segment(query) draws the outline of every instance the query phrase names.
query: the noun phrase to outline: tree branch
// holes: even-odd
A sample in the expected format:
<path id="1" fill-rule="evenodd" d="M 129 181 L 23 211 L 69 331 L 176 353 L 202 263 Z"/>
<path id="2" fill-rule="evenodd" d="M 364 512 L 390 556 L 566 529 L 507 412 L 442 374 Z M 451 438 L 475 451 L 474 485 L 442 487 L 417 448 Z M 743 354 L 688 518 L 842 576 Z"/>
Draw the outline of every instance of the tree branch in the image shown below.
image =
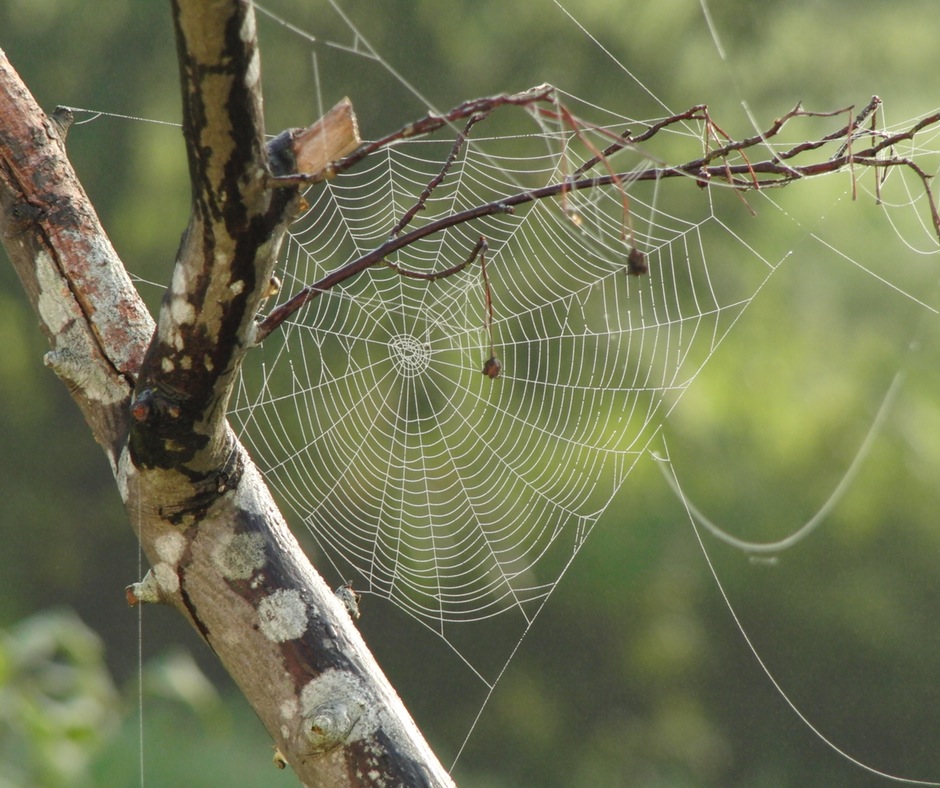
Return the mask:
<path id="1" fill-rule="evenodd" d="M 127 428 L 127 402 L 146 344 L 153 331 L 153 321 L 129 279 L 65 155 L 63 135 L 67 124 L 55 122 L 44 114 L 0 50 L 0 237 L 52 348 L 44 360 L 67 385 L 114 469 Z"/>
<path id="2" fill-rule="evenodd" d="M 517 207 L 576 191 L 612 187 L 622 190 L 631 183 L 686 178 L 704 188 L 716 183 L 742 192 L 784 186 L 800 179 L 837 172 L 859 166 L 875 169 L 907 168 L 920 179 L 926 196 L 934 230 L 940 239 L 940 214 L 930 184 L 931 176 L 910 158 L 892 156 L 883 158 L 879 155 L 914 137 L 925 128 L 940 123 L 940 112 L 924 117 L 904 131 L 891 134 L 862 129 L 861 124 L 876 112 L 882 101 L 877 96 L 848 124 L 817 139 L 807 140 L 752 164 L 744 152 L 769 146 L 790 120 L 799 117 L 831 117 L 851 113 L 852 107 L 826 112 L 805 111 L 799 104 L 774 121 L 766 131 L 735 141 L 713 122 L 704 103 L 661 120 L 635 136 L 628 131 L 618 136 L 579 121 L 559 102 L 551 85 L 542 85 L 523 92 L 465 101 L 444 115 L 429 115 L 314 171 L 271 177 L 268 182 L 273 189 L 320 183 L 352 168 L 370 154 L 413 137 L 429 134 L 456 121 L 470 117 L 466 127 L 457 134 L 454 145 L 438 176 L 431 180 L 414 207 L 404 214 L 383 243 L 297 292 L 263 318 L 254 339 L 260 343 L 294 313 L 326 291 L 379 263 L 398 270 L 385 258 L 419 240 L 452 227 L 499 213 L 514 213 Z M 501 106 L 527 107 L 534 114 L 564 122 L 579 138 L 584 127 L 615 139 L 605 150 L 599 151 L 585 140 L 594 155 L 559 182 L 513 194 L 438 218 L 402 234 L 452 165 L 472 126 Z M 636 148 L 672 125 L 689 121 L 704 122 L 706 139 L 722 139 L 726 142 L 683 164 L 655 166 L 626 172 L 614 172 L 607 158 L 625 148 Z M 831 158 L 800 164 L 789 161 L 841 139 L 844 143 Z M 440 272 L 419 275 L 433 280 L 459 273 L 467 263 L 460 263 Z M 879 140 L 854 153 L 850 144 L 856 137 L 869 135 Z M 607 165 L 607 176 L 581 177 L 600 163 Z M 734 153 L 742 158 L 734 164 L 727 160 Z M 630 255 L 643 254 L 634 247 Z M 402 275 L 415 275 L 400 269 Z M 631 271 L 637 267 L 633 257 Z"/>

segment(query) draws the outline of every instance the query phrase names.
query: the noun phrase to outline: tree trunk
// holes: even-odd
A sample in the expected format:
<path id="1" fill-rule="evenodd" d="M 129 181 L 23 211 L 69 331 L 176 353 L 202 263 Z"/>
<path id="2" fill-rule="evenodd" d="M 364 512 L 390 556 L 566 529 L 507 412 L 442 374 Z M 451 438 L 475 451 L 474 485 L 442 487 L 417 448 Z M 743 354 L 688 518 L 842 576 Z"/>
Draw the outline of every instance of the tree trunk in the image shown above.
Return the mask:
<path id="1" fill-rule="evenodd" d="M 269 176 L 296 172 L 323 135 L 287 132 L 265 145 L 253 7 L 245 0 L 175 0 L 171 3 L 179 56 L 186 140 L 192 188 L 192 214 L 155 327 L 68 163 L 64 149 L 65 122 L 45 116 L 0 51 L 0 235 L 52 347 L 44 359 L 68 387 L 109 460 L 119 490 L 152 569 L 128 590 L 129 600 L 172 604 L 190 621 L 231 674 L 304 784 L 322 786 L 385 785 L 452 785 L 372 657 L 347 612 L 307 560 L 279 512 L 258 471 L 228 425 L 225 412 L 239 366 L 254 341 L 255 316 L 271 276 L 280 243 L 301 199 L 295 187 L 271 189 Z"/>

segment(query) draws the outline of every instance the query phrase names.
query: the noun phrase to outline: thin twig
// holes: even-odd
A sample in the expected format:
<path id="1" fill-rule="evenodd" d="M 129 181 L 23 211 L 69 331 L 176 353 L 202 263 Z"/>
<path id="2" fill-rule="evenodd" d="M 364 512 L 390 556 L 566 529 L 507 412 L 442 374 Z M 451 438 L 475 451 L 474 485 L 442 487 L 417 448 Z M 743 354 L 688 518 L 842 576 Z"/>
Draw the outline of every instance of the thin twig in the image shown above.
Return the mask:
<path id="1" fill-rule="evenodd" d="M 630 244 L 634 243 L 632 224 L 630 219 L 629 200 L 620 175 L 614 171 L 610 164 L 608 157 L 595 146 L 581 130 L 581 124 L 562 103 L 556 102 L 557 112 L 550 112 L 544 109 L 539 110 L 540 114 L 546 115 L 554 119 L 563 121 L 593 155 L 592 161 L 603 162 L 613 183 L 621 194 L 623 213 L 621 224 L 621 240 L 627 240 L 629 235 Z M 584 172 L 583 165 L 574 172 L 579 173 Z M 570 180 L 566 176 L 565 183 Z"/>
<path id="2" fill-rule="evenodd" d="M 425 209 L 427 201 L 437 186 L 442 182 L 460 154 L 473 126 L 487 117 L 490 112 L 481 112 L 471 116 L 463 130 L 456 136 L 454 144 L 440 171 L 427 185 L 413 207 L 407 211 L 391 231 L 390 236 L 397 236 L 411 221 L 417 213 Z"/>
<path id="3" fill-rule="evenodd" d="M 401 276 L 429 281 L 434 281 L 457 274 L 476 260 L 478 256 L 483 259 L 482 255 L 487 247 L 485 239 L 481 236 L 466 259 L 454 266 L 437 272 L 420 272 L 404 268 L 386 259 L 380 260 L 381 264 L 391 269 Z"/>

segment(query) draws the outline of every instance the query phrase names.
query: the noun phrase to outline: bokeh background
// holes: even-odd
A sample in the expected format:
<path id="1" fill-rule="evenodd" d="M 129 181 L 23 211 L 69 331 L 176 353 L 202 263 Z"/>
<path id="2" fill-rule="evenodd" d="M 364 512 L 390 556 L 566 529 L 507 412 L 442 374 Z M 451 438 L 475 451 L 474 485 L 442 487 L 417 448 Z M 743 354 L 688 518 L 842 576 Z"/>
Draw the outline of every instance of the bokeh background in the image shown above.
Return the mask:
<path id="1" fill-rule="evenodd" d="M 773 561 L 757 560 L 704 536 L 705 546 L 737 616 L 768 669 L 809 722 L 841 749 L 877 769 L 912 778 L 940 780 L 940 493 L 940 324 L 935 313 L 899 293 L 892 284 L 937 309 L 940 258 L 910 213 L 893 211 L 900 233 L 866 195 L 853 204 L 847 178 L 796 184 L 775 197 L 783 209 L 760 209 L 756 218 L 731 203 L 724 221 L 757 248 L 791 257 L 752 304 L 673 413 L 663 430 L 685 491 L 708 515 L 744 539 L 781 539 L 821 507 L 855 456 L 896 373 L 904 379 L 857 479 L 817 532 Z M 144 768 L 148 785 L 292 785 L 293 776 L 273 769 L 269 738 L 200 640 L 168 610 L 128 610 L 122 589 L 140 575 L 138 550 L 104 459 L 63 388 L 41 361 L 46 348 L 9 265 L 1 265 L 0 287 L 0 785 L 131 785 L 139 782 L 142 692 Z M 827 747 L 785 702 L 751 653 L 722 597 L 681 503 L 649 461 L 635 470 L 529 633 L 476 724 L 453 773 L 462 786 L 871 786 L 888 784 Z M 384 59 L 439 107 L 548 81 L 602 106 L 642 118 L 663 112 L 622 66 L 675 111 L 704 101 L 729 134 L 752 133 L 742 102 L 766 125 L 801 99 L 811 109 L 832 109 L 882 96 L 890 124 L 936 110 L 940 16 L 931 0 L 877 2 L 715 0 L 709 6 L 727 55 L 720 58 L 698 1 L 585 0 L 570 9 L 600 42 L 592 42 L 552 1 L 418 0 L 382 5 L 356 0 L 340 5 Z M 47 110 L 61 104 L 168 121 L 179 119 L 176 66 L 168 4 L 123 0 L 6 0 L 0 7 L 0 44 Z M 69 132 L 70 155 L 122 258 L 145 281 L 166 282 L 189 206 L 182 135 L 173 127 L 103 117 Z M 396 127 L 427 111 L 382 64 L 301 38 L 263 15 L 259 18 L 268 130 L 304 124 L 345 94 L 354 100 L 366 138 Z M 361 623 L 367 640 L 444 763 L 452 762 L 484 699 L 483 688 L 442 643 L 380 599 L 365 598 Z M 269 0 L 270 9 L 322 41 L 354 42 L 338 13 L 324 0 Z M 161 286 L 141 284 L 149 304 L 157 305 Z"/>

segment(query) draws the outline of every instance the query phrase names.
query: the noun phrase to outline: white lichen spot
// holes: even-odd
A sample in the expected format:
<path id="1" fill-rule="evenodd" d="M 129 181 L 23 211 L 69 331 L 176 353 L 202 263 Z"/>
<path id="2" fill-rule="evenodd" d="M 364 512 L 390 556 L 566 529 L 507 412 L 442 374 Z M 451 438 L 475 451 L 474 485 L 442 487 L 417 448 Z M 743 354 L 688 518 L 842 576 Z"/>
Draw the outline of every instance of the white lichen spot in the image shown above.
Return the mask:
<path id="1" fill-rule="evenodd" d="M 240 484 L 235 492 L 234 505 L 247 513 L 264 516 L 274 508 L 273 500 L 266 496 L 262 497 L 260 492 L 266 489 L 260 473 L 254 463 L 246 465 Z"/>
<path id="2" fill-rule="evenodd" d="M 230 284 L 229 287 L 230 291 L 235 295 L 240 295 L 244 291 L 245 283 L 243 280 L 238 280 Z"/>
<path id="3" fill-rule="evenodd" d="M 127 502 L 129 494 L 129 487 L 128 482 L 131 477 L 136 474 L 136 469 L 130 460 L 129 448 L 125 444 L 117 460 L 117 468 L 115 474 L 116 482 L 123 502 Z"/>
<path id="4" fill-rule="evenodd" d="M 241 40 L 247 43 L 256 37 L 256 27 L 254 13 L 248 13 L 243 20 L 239 33 Z"/>
<path id="5" fill-rule="evenodd" d="M 181 558 L 186 546 L 186 539 L 182 534 L 175 532 L 169 532 L 160 536 L 156 539 L 154 544 L 157 554 L 163 562 L 175 566 Z"/>
<path id="6" fill-rule="evenodd" d="M 35 258 L 37 281 L 39 288 L 37 307 L 42 320 L 52 333 L 56 334 L 63 330 L 70 320 L 69 305 L 71 294 L 64 280 L 49 254 L 41 251 Z"/>
<path id="7" fill-rule="evenodd" d="M 167 563 L 159 562 L 152 569 L 153 576 L 155 577 L 162 591 L 167 595 L 176 593 L 179 589 L 179 578 L 175 567 Z"/>
<path id="8" fill-rule="evenodd" d="M 256 589 L 260 587 L 265 581 L 265 577 L 264 573 L 259 573 L 250 581 L 250 586 L 252 589 Z"/>
<path id="9" fill-rule="evenodd" d="M 195 307 L 183 296 L 174 296 L 171 301 L 170 306 L 171 317 L 176 325 L 185 325 L 195 322 Z"/>
<path id="10" fill-rule="evenodd" d="M 257 47 L 252 53 L 251 58 L 248 64 L 245 75 L 245 83 L 248 88 L 254 87 L 258 82 L 260 78 L 260 59 Z"/>
<path id="11" fill-rule="evenodd" d="M 175 296 L 184 296 L 187 291 L 187 284 L 186 271 L 185 267 L 181 265 L 177 265 L 174 269 L 171 285 L 171 293 Z"/>
<path id="12" fill-rule="evenodd" d="M 127 393 L 126 384 L 122 385 L 90 357 L 69 347 L 47 352 L 43 358 L 44 364 L 54 371 L 57 376 L 68 384 L 70 389 L 83 391 L 91 399 L 110 404 L 123 400 Z M 76 325 L 76 330 L 67 332 L 80 341 L 81 330 Z"/>
<path id="13" fill-rule="evenodd" d="M 74 390 L 79 390 L 88 398 L 104 404 L 112 404 L 123 400 L 127 394 L 127 383 L 99 361 L 101 352 L 92 336 L 86 321 L 80 317 L 81 312 L 65 278 L 50 255 L 45 252 L 38 252 L 34 260 L 38 288 L 37 307 L 42 322 L 54 337 L 54 349 L 44 357 L 45 363 Z M 108 316 L 104 315 L 103 325 L 108 326 Z M 107 312 L 107 304 L 102 303 L 99 307 Z"/>
<path id="14" fill-rule="evenodd" d="M 279 642 L 300 638 L 306 630 L 308 621 L 306 604 L 297 590 L 289 589 L 281 589 L 274 592 L 261 600 L 258 605 L 258 613 L 260 630 L 268 639 Z"/>
<path id="15" fill-rule="evenodd" d="M 175 368 L 173 361 L 168 357 L 163 357 L 161 361 L 161 368 L 163 372 L 168 373 L 172 372 Z"/>
<path id="16" fill-rule="evenodd" d="M 158 335 L 166 341 L 169 341 L 169 335 L 171 332 L 170 316 L 168 310 L 164 309 L 161 309 L 158 318 Z"/>
<path id="17" fill-rule="evenodd" d="M 248 347 L 254 347 L 257 343 L 257 339 L 258 331 L 256 322 L 252 322 L 247 328 L 245 335 L 245 345 Z"/>
<path id="18" fill-rule="evenodd" d="M 223 576 L 229 579 L 248 579 L 258 570 L 263 567 L 266 561 L 265 549 L 266 543 L 265 538 L 260 533 L 245 533 L 241 534 L 227 534 L 221 538 L 218 545 L 213 553 L 213 559 Z"/>

